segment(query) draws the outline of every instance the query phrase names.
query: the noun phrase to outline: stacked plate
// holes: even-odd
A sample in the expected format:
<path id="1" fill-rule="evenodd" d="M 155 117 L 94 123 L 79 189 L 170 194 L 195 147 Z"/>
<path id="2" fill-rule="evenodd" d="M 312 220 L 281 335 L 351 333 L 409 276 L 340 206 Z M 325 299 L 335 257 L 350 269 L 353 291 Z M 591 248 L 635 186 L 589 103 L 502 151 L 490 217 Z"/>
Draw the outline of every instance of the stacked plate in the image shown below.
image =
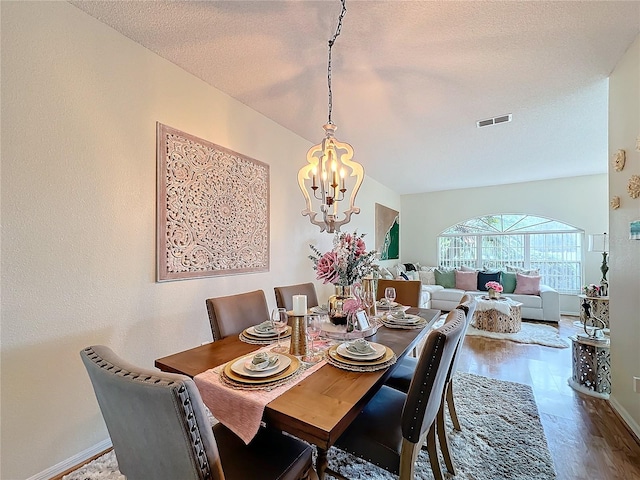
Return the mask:
<path id="1" fill-rule="evenodd" d="M 376 308 L 379 310 L 394 310 L 402 307 L 403 306 L 396 302 L 388 302 L 385 300 L 381 300 L 376 302 Z"/>
<path id="2" fill-rule="evenodd" d="M 277 340 L 277 332 L 274 330 L 265 328 L 263 324 L 250 327 L 242 331 L 239 338 L 247 343 L 262 344 L 271 344 Z M 280 338 L 283 339 L 291 336 L 291 327 L 289 326 L 282 332 Z"/>
<path id="3" fill-rule="evenodd" d="M 407 329 L 422 328 L 427 324 L 426 320 L 418 315 L 408 314 L 403 311 L 396 313 L 392 313 L 382 316 L 382 322 L 386 327 L 391 328 Z"/>
<path id="4" fill-rule="evenodd" d="M 358 341 L 353 342 L 346 342 L 330 347 L 327 353 L 328 362 L 337 367 L 348 370 L 361 371 L 373 371 L 383 369 L 394 363 L 396 358 L 394 353 L 390 348 L 378 343 L 368 342 L 363 342 L 370 348 L 354 348 Z"/>
<path id="5" fill-rule="evenodd" d="M 256 354 L 251 354 L 240 357 L 227 363 L 223 370 L 224 375 L 231 381 L 243 384 L 263 385 L 281 382 L 296 373 L 300 367 L 300 360 L 293 356 L 288 354 L 274 353 L 269 353 L 268 360 L 257 363 L 253 360 Z"/>

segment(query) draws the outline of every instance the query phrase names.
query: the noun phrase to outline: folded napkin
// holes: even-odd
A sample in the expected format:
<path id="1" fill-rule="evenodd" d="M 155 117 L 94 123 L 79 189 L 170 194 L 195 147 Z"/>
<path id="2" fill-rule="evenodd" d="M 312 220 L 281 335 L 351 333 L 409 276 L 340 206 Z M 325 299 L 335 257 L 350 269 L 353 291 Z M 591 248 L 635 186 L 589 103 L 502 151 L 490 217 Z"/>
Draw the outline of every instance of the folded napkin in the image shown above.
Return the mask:
<path id="1" fill-rule="evenodd" d="M 348 343 L 346 349 L 353 353 L 365 354 L 369 353 L 373 353 L 376 351 L 369 343 L 369 342 L 361 338 L 354 341 Z"/>
<path id="2" fill-rule="evenodd" d="M 391 314 L 394 319 L 405 319 L 409 318 L 405 313 L 404 309 Z"/>
<path id="3" fill-rule="evenodd" d="M 273 332 L 275 333 L 276 331 L 273 326 L 273 325 L 270 321 L 266 321 L 254 326 L 255 331 L 262 333 L 268 333 Z"/>
<path id="4" fill-rule="evenodd" d="M 254 355 L 252 359 L 251 363 L 254 369 L 261 370 L 265 370 L 270 367 L 275 365 L 278 359 L 277 355 L 270 355 L 266 352 L 259 352 Z"/>

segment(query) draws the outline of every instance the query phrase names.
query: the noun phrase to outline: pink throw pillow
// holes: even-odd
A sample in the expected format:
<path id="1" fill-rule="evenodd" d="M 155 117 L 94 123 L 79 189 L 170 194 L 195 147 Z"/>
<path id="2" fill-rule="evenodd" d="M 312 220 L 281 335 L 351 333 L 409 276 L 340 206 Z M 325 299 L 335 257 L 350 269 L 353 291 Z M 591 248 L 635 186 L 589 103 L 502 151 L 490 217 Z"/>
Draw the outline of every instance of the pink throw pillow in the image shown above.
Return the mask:
<path id="1" fill-rule="evenodd" d="M 516 294 L 539 295 L 540 289 L 540 284 L 541 276 L 533 276 L 516 273 L 516 287 L 514 293 Z"/>
<path id="2" fill-rule="evenodd" d="M 467 291 L 473 291 L 477 290 L 477 271 L 464 271 L 456 270 L 455 273 L 456 288 Z"/>

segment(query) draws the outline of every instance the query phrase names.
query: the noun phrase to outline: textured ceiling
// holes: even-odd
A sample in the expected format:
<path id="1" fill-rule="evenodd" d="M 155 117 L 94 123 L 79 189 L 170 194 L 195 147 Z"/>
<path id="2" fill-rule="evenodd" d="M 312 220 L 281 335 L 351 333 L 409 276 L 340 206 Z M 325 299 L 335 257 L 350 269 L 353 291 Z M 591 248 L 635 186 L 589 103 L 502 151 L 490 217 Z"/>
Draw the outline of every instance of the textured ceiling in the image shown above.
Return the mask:
<path id="1" fill-rule="evenodd" d="M 356 159 L 364 165 L 367 174 L 401 194 L 556 178 L 607 172 L 607 77 L 640 31 L 640 1 L 503 1 L 348 1 L 342 32 L 333 49 L 333 121 L 338 127 L 336 138 L 353 144 Z M 322 126 L 327 120 L 327 41 L 335 30 L 340 7 L 339 0 L 321 1 L 178 1 L 72 1 L 74 5 L 142 45 L 315 144 L 323 138 Z M 509 113 L 514 115 L 511 123 L 477 129 L 475 121 Z M 304 162 L 306 152 L 300 152 L 300 167 Z"/>

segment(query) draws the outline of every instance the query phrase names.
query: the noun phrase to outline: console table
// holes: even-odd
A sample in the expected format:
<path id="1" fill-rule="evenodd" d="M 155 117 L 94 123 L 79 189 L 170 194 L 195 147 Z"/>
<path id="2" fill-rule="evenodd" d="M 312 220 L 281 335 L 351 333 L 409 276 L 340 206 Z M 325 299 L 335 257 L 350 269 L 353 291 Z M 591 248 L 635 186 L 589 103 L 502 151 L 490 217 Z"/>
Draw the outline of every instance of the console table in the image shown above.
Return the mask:
<path id="1" fill-rule="evenodd" d="M 576 335 L 569 338 L 572 340 L 572 377 L 568 379 L 568 384 L 577 391 L 600 398 L 608 399 L 611 392 L 610 348 L 608 338 L 604 341 L 599 341 Z"/>

